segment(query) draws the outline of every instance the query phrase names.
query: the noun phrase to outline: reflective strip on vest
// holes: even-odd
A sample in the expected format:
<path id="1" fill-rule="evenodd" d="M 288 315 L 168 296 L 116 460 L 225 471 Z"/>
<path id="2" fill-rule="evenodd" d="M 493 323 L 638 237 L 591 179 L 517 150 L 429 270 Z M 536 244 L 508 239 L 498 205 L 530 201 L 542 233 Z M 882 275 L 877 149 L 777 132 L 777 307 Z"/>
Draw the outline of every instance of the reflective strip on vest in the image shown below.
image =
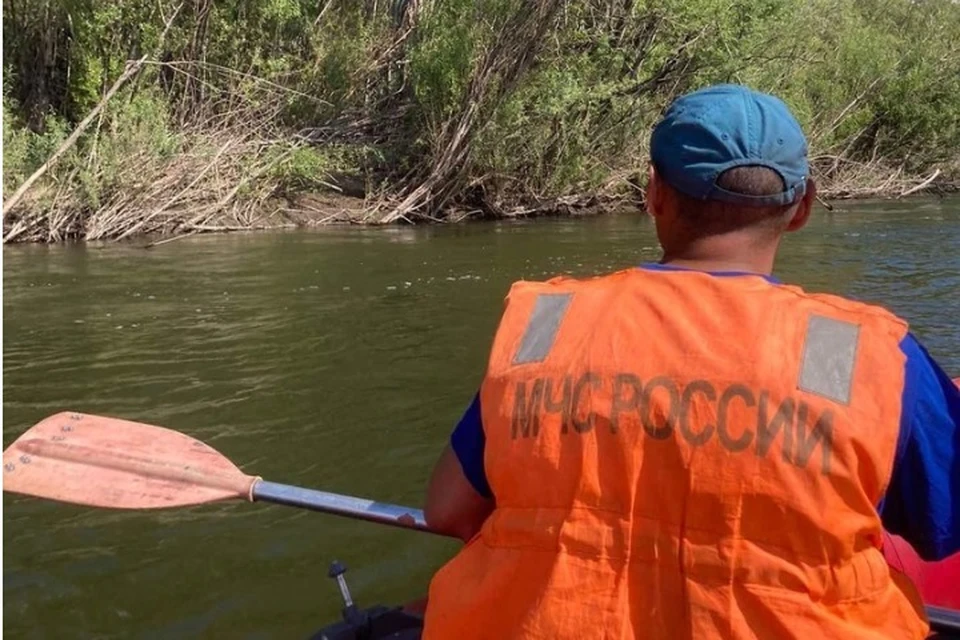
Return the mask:
<path id="1" fill-rule="evenodd" d="M 798 386 L 802 390 L 849 406 L 852 382 L 860 329 L 859 325 L 818 315 L 811 315 L 808 322 Z"/>
<path id="2" fill-rule="evenodd" d="M 572 298 L 572 294 L 538 294 L 534 308 L 519 347 L 512 362 L 513 365 L 536 363 L 544 361 L 553 345 L 561 322 Z"/>

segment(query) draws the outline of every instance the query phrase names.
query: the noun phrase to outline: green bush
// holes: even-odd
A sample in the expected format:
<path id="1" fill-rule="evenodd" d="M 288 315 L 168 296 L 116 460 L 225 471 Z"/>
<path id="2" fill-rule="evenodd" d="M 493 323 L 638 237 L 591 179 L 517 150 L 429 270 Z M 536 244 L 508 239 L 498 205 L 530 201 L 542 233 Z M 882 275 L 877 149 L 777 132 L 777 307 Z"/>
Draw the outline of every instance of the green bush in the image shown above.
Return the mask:
<path id="1" fill-rule="evenodd" d="M 9 193 L 59 145 L 73 126 L 91 110 L 130 60 L 147 54 L 152 63 L 111 104 L 103 117 L 50 175 L 50 180 L 73 180 L 82 187 L 80 200 L 94 208 L 124 185 L 123 161 L 144 154 L 160 162 L 184 150 L 188 137 L 213 127 L 259 127 L 277 146 L 262 153 L 286 154 L 295 133 L 309 134 L 316 147 L 297 149 L 266 175 L 291 189 L 322 189 L 329 171 L 375 176 L 400 190 L 423 179 L 424 170 L 443 153 L 444 135 L 468 106 L 466 92 L 477 79 L 478 64 L 512 16 L 534 0 L 263 0 L 197 0 L 186 4 L 161 44 L 160 37 L 172 5 L 145 0 L 4 0 L 4 192 Z M 499 199 L 522 200 L 621 188 L 644 168 L 650 127 L 673 96 L 709 82 L 740 82 L 783 96 L 810 134 L 813 153 L 922 175 L 939 166 L 957 171 L 960 142 L 960 4 L 946 0 L 641 0 L 625 3 L 587 0 L 563 5 L 532 63 L 502 99 L 490 103 L 473 123 L 464 184 Z"/>

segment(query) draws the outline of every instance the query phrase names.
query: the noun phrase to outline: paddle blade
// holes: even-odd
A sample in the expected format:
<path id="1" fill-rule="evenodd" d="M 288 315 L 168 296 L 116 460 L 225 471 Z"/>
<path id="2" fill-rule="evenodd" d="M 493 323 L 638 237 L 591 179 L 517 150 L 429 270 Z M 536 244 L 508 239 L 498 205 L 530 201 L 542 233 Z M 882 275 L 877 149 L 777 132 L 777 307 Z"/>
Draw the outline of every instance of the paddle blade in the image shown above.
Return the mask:
<path id="1" fill-rule="evenodd" d="M 27 431 L 3 452 L 3 490 L 53 500 L 90 506 L 124 509 L 150 509 L 192 505 L 233 498 L 251 499 L 252 486 L 258 479 L 245 474 L 218 452 L 205 444 L 184 434 L 165 428 L 119 419 L 65 412 L 50 416 Z"/>

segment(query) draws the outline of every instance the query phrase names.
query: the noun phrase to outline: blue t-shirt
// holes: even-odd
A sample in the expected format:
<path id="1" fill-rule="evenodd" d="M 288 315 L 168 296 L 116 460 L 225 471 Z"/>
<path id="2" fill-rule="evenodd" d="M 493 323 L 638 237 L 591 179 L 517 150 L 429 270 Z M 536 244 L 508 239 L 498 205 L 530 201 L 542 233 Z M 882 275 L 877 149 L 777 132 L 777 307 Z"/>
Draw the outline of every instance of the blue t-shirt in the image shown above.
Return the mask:
<path id="1" fill-rule="evenodd" d="M 960 391 L 911 333 L 901 341 L 900 347 L 906 358 L 901 420 L 897 449 L 889 487 L 878 508 L 885 529 L 906 539 L 925 560 L 938 560 L 960 551 Z M 483 464 L 485 443 L 478 393 L 451 435 L 451 444 L 466 477 L 479 494 L 488 498 L 492 497 Z M 675 270 L 679 268 L 665 265 L 643 265 L 646 269 Z M 720 272 L 711 274 L 718 276 L 757 275 L 737 272 Z M 779 283 L 774 277 L 762 276 L 774 283 Z"/>

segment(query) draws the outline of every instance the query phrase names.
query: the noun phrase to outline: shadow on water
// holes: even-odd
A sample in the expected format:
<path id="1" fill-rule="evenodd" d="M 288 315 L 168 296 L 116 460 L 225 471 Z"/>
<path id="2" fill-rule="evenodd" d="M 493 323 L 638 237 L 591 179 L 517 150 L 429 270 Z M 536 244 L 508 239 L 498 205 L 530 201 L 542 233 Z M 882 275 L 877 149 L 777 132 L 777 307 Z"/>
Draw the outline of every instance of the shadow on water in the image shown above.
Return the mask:
<path id="1" fill-rule="evenodd" d="M 4 247 L 4 446 L 44 416 L 65 409 L 125 417 L 181 430 L 213 444 L 246 471 L 277 481 L 418 506 L 433 461 L 480 381 L 488 347 L 510 281 L 566 273 L 584 275 L 657 259 L 659 252 L 650 222 L 641 216 L 619 215 L 602 218 L 396 229 L 328 229 L 312 232 L 197 237 L 145 251 L 134 245 Z M 398 603 L 424 595 L 432 573 L 457 547 L 435 537 L 279 507 L 232 504 L 164 512 L 107 512 L 4 495 L 4 631 L 10 638 L 301 638 L 339 615 L 340 602 L 325 569 L 335 557 L 347 563 L 352 591 L 361 604 Z M 960 374 L 960 294 L 960 200 L 842 203 L 833 215 L 820 210 L 807 230 L 786 240 L 776 276 L 802 286 L 882 303 L 901 314 L 946 369 Z"/>

